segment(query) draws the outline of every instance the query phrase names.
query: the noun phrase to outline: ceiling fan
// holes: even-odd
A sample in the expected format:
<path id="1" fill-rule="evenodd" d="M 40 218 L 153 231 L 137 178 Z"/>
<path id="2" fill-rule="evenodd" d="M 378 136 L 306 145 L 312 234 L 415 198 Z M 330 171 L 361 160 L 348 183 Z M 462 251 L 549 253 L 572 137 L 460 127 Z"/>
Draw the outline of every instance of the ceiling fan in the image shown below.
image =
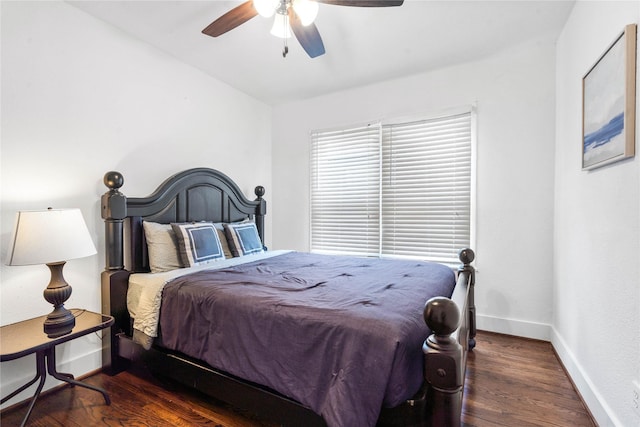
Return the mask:
<path id="1" fill-rule="evenodd" d="M 362 7 L 384 7 L 401 6 L 405 0 L 248 0 L 224 14 L 214 21 L 201 32 L 207 35 L 217 37 L 239 26 L 259 14 L 265 17 L 275 16 L 274 25 L 271 31 L 272 34 L 285 39 L 290 37 L 290 29 L 309 56 L 313 58 L 324 54 L 325 50 L 323 42 L 317 28 L 313 22 L 318 10 L 318 3 L 343 6 Z M 282 56 L 286 57 L 288 50 L 286 41 Z"/>

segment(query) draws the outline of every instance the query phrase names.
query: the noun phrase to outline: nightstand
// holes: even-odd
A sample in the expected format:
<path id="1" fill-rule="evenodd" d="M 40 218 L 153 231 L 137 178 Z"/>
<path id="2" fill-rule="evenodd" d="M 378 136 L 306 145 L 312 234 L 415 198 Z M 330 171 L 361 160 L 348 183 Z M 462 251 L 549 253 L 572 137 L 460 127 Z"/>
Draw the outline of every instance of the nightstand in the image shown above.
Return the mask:
<path id="1" fill-rule="evenodd" d="M 36 401 L 42 390 L 48 373 L 56 379 L 78 386 L 94 390 L 101 393 L 104 397 L 106 404 L 110 405 L 110 399 L 106 391 L 98 387 L 75 380 L 73 375 L 66 373 L 61 373 L 56 371 L 55 349 L 57 345 L 109 327 L 114 323 L 114 317 L 79 309 L 71 309 L 72 313 L 76 318 L 76 323 L 71 332 L 65 335 L 53 338 L 48 337 L 42 327 L 47 316 L 43 316 L 0 327 L 0 362 L 12 360 L 34 353 L 36 354 L 36 377 L 7 396 L 1 399 L 0 403 L 7 401 L 33 384 L 39 379 L 40 381 L 23 420 L 22 427 L 26 424 Z"/>

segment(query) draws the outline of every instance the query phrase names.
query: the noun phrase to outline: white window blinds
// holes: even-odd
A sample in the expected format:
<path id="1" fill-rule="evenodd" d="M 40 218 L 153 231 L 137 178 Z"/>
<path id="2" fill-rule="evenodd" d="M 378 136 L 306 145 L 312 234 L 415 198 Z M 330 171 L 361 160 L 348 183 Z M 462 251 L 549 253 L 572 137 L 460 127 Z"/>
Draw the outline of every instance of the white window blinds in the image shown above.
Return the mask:
<path id="1" fill-rule="evenodd" d="M 317 252 L 340 253 L 374 256 L 409 257 L 456 264 L 458 249 L 470 246 L 471 207 L 472 134 L 471 111 L 462 113 L 402 123 L 379 124 L 344 130 L 312 132 L 311 168 L 312 172 L 311 215 L 311 250 Z"/>
<path id="2" fill-rule="evenodd" d="M 384 126 L 382 141 L 383 151 L 382 174 L 382 255 L 416 257 L 441 262 L 456 262 L 459 249 L 470 246 L 471 156 L 471 120 L 470 113 L 453 116 Z"/>
<path id="3" fill-rule="evenodd" d="M 380 125 L 372 125 L 343 130 L 316 132 L 312 133 L 311 169 L 311 247 L 313 251 L 321 252 L 366 255 L 377 255 L 380 250 L 380 152 Z"/>

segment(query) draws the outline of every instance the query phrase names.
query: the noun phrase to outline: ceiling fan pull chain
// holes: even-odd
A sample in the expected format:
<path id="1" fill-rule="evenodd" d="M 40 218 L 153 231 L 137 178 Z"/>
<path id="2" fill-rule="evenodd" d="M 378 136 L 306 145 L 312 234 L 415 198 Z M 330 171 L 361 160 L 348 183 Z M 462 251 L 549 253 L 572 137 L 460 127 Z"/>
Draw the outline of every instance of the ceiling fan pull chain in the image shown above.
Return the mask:
<path id="1" fill-rule="evenodd" d="M 288 46 L 287 37 L 290 30 L 289 14 L 286 11 L 290 5 L 288 1 L 283 1 L 281 5 L 284 11 L 283 16 L 284 16 L 283 37 L 283 49 L 282 54 L 285 59 L 289 51 Z"/>

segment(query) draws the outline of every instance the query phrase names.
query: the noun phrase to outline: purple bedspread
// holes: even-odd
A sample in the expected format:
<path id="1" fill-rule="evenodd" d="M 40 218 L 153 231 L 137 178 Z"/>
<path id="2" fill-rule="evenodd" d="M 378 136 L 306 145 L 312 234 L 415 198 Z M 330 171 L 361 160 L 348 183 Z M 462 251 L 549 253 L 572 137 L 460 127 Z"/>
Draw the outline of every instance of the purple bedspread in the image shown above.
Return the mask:
<path id="1" fill-rule="evenodd" d="M 423 359 L 421 345 L 430 333 L 423 319 L 424 304 L 432 296 L 451 296 L 455 283 L 455 276 L 451 269 L 443 265 L 413 261 L 385 260 L 292 252 L 267 259 L 220 270 L 206 270 L 175 279 L 164 287 L 160 318 L 163 345 L 206 362 L 212 366 L 242 378 L 271 388 L 307 406 L 322 416 L 329 426 L 374 426 L 382 406 L 395 406 L 416 394 L 422 382 Z"/>

